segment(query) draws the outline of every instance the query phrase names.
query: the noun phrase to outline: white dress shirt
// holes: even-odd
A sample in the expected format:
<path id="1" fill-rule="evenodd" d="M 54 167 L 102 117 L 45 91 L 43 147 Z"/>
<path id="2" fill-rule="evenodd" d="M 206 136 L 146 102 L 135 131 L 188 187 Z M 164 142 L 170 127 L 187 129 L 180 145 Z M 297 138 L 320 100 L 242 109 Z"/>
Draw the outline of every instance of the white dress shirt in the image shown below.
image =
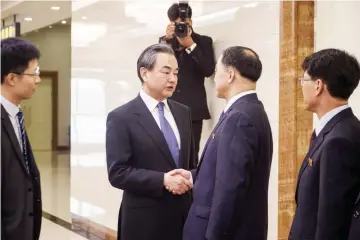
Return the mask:
<path id="1" fill-rule="evenodd" d="M 342 111 L 350 107 L 348 105 L 344 105 L 339 107 L 338 107 L 328 112 L 320 119 L 315 128 L 316 137 L 317 136 L 318 136 L 321 131 L 330 120 Z"/>
<path id="2" fill-rule="evenodd" d="M 159 102 L 150 96 L 142 90 L 140 92 L 140 96 L 151 113 L 160 129 L 161 129 L 160 121 L 159 116 L 159 112 L 157 107 Z M 167 120 L 175 134 L 176 139 L 178 143 L 179 148 L 180 150 L 180 135 L 174 118 L 169 107 L 167 100 L 165 99 L 166 100 L 162 101 L 165 105 L 164 110 L 164 115 L 166 120 Z"/>
<path id="3" fill-rule="evenodd" d="M 21 150 L 23 150 L 22 142 L 21 137 L 21 133 L 19 121 L 17 115 L 19 111 L 19 106 L 16 105 L 12 103 L 2 96 L 1 97 L 1 103 L 5 109 L 8 114 L 10 120 L 14 129 L 15 133 L 19 143 Z"/>
<path id="4" fill-rule="evenodd" d="M 249 91 L 243 92 L 236 95 L 231 98 L 227 103 L 225 107 L 223 112 L 226 113 L 226 111 L 228 111 L 232 104 L 234 104 L 237 100 L 246 95 L 252 94 L 257 92 L 255 90 L 251 90 Z"/>

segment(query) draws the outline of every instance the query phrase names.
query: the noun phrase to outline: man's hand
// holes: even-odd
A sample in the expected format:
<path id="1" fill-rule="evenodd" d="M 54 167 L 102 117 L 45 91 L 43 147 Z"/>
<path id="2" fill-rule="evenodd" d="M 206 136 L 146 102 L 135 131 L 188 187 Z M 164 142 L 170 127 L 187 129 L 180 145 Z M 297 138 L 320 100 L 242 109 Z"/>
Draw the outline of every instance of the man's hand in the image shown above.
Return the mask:
<path id="1" fill-rule="evenodd" d="M 166 31 L 165 39 L 168 40 L 172 39 L 174 37 L 175 29 L 175 24 L 176 23 L 172 22 L 168 24 Z"/>
<path id="2" fill-rule="evenodd" d="M 193 43 L 194 45 L 194 42 L 190 34 L 189 35 L 183 38 L 181 38 L 177 37 L 177 39 L 181 45 L 185 47 L 186 48 L 190 47 Z"/>
<path id="3" fill-rule="evenodd" d="M 192 179 L 191 172 L 187 170 L 183 169 L 176 169 L 172 171 L 171 172 L 171 173 L 173 176 L 180 175 L 186 179 L 190 181 L 191 185 L 192 183 Z"/>
<path id="4" fill-rule="evenodd" d="M 176 169 L 164 174 L 164 185 L 168 191 L 172 192 L 174 194 L 181 195 L 183 194 L 193 187 L 193 185 L 190 181 L 190 179 L 191 173 L 185 170 L 181 169 Z"/>

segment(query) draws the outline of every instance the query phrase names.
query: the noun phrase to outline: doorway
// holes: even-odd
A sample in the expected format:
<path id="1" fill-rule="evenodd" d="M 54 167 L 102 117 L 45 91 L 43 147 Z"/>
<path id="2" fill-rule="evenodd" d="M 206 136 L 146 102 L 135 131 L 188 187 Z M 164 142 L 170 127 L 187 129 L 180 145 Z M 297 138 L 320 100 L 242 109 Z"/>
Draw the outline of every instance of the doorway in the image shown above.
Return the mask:
<path id="1" fill-rule="evenodd" d="M 57 110 L 58 102 L 58 73 L 55 71 L 42 71 L 40 75 L 41 79 L 41 83 L 37 87 L 36 91 L 31 98 L 22 102 L 21 107 L 24 113 L 24 119 L 27 132 L 33 151 L 51 151 L 57 149 L 58 136 L 57 132 L 58 126 Z"/>

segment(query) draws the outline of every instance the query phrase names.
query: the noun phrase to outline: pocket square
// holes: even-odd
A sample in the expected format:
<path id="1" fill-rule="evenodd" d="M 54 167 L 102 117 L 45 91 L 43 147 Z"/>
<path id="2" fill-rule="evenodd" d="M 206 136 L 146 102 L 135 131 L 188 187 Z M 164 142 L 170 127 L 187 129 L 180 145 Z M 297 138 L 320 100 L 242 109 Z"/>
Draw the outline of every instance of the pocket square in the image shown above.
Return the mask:
<path id="1" fill-rule="evenodd" d="M 215 133 L 212 133 L 212 139 L 215 139 Z"/>

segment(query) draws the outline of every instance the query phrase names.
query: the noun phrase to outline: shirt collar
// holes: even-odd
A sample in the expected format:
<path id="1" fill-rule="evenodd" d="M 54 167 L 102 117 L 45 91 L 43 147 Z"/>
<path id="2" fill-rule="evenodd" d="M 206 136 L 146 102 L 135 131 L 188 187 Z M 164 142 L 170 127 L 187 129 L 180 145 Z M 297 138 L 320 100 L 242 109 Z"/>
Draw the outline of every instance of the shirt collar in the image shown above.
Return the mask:
<path id="1" fill-rule="evenodd" d="M 233 103 L 234 103 L 239 99 L 244 96 L 247 95 L 252 94 L 257 92 L 254 90 L 249 90 L 251 91 L 246 91 L 238 94 L 232 97 L 227 103 L 224 109 L 224 113 L 229 110 L 229 109 Z"/>
<path id="2" fill-rule="evenodd" d="M 16 105 L 7 100 L 5 97 L 1 96 L 1 102 L 8 114 L 12 117 L 16 117 L 17 113 L 18 115 L 19 110 L 19 106 Z"/>
<path id="3" fill-rule="evenodd" d="M 337 115 L 337 114 L 346 109 L 350 107 L 348 105 L 344 105 L 339 107 L 338 107 L 328 112 L 321 118 L 316 126 L 315 131 L 317 137 L 321 131 L 331 119 Z"/>
<path id="4" fill-rule="evenodd" d="M 151 112 L 158 108 L 157 107 L 158 103 L 160 102 L 153 98 L 149 95 L 143 90 L 140 91 L 140 96 L 149 110 Z M 164 103 L 165 107 L 166 110 L 170 111 L 170 109 L 166 98 L 165 100 L 161 101 Z"/>

